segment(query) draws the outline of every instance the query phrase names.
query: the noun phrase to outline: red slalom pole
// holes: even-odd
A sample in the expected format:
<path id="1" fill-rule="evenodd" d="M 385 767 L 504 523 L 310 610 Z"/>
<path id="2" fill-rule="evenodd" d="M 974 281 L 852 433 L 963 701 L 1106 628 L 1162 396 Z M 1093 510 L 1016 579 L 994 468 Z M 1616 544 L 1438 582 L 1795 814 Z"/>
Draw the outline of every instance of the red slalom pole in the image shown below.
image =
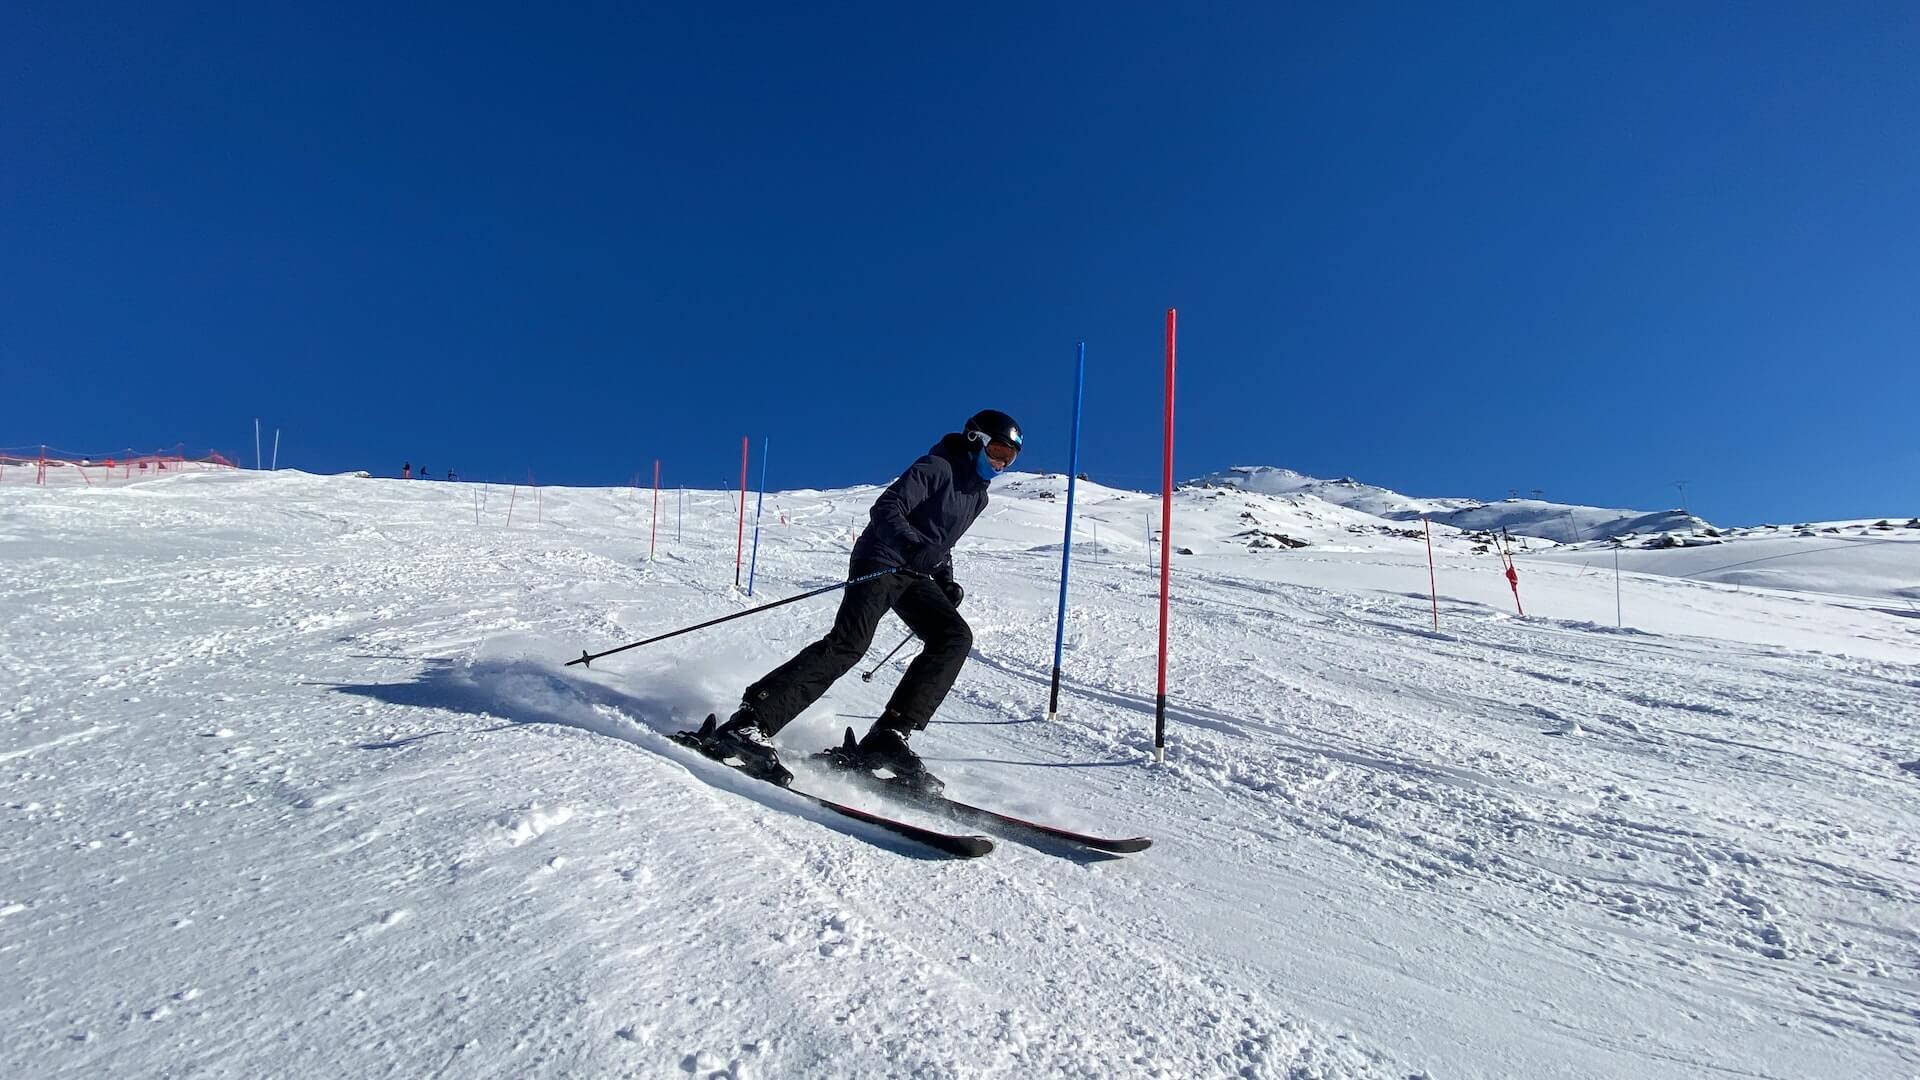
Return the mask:
<path id="1" fill-rule="evenodd" d="M 1166 362 L 1161 551 L 1159 648 L 1155 735 L 1155 760 L 1164 763 L 1167 678 L 1168 628 L 1171 539 L 1171 517 L 1173 490 L 1173 460 L 1176 310 L 1169 308 L 1166 321 Z"/>
<path id="2" fill-rule="evenodd" d="M 653 501 L 649 558 L 653 559 L 657 538 L 658 510 L 660 483 L 660 460 L 656 459 L 654 463 L 653 488 Z"/>
<path id="3" fill-rule="evenodd" d="M 1435 575 L 1434 560 L 1431 537 L 1431 527 L 1430 520 L 1423 518 L 1426 535 L 1427 552 L 1429 556 L 1430 580 L 1430 591 L 1433 598 L 1433 622 L 1435 631 L 1439 631 L 1439 625 L 1437 601 L 1437 579 Z"/>
<path id="4" fill-rule="evenodd" d="M 1503 552 L 1506 563 L 1505 575 L 1515 598 L 1517 614 L 1524 618 L 1524 612 L 1518 589 L 1518 579 L 1517 568 L 1510 552 L 1503 543 Z"/>
<path id="5" fill-rule="evenodd" d="M 1516 611 L 1519 616 L 1525 617 L 1518 590 L 1518 574 L 1510 551 L 1510 538 L 1503 527 L 1501 536 L 1495 538 L 1494 546 L 1500 555 L 1504 566 L 1504 575 L 1513 593 L 1516 604 Z"/>
<path id="6" fill-rule="evenodd" d="M 740 588 L 740 574 L 744 560 L 744 518 L 747 489 L 749 454 L 749 437 L 743 435 L 739 514 L 739 524 L 737 542 L 735 589 Z"/>

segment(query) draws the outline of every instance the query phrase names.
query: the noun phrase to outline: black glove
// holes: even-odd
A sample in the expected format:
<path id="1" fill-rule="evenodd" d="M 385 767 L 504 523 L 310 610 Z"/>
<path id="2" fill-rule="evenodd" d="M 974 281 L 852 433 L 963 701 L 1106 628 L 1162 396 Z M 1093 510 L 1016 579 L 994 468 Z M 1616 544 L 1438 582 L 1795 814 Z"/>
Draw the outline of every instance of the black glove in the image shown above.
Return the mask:
<path id="1" fill-rule="evenodd" d="M 955 580 L 949 579 L 939 579 L 937 583 L 943 593 L 956 608 L 960 605 L 964 595 L 964 590 Z"/>
<path id="2" fill-rule="evenodd" d="M 945 552 L 931 544 L 915 544 L 907 549 L 904 569 L 919 576 L 927 577 L 934 576 L 945 564 Z"/>

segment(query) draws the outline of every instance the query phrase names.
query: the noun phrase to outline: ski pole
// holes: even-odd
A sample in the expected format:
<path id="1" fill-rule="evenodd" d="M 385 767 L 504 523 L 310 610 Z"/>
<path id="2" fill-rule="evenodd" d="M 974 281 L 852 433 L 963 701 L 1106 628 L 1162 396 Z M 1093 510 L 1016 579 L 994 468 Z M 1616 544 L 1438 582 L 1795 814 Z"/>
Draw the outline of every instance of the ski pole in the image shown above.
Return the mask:
<path id="1" fill-rule="evenodd" d="M 871 682 L 875 674 L 883 667 L 903 648 L 916 636 L 910 631 L 908 635 L 878 664 L 870 671 L 863 673 L 862 678 L 863 682 Z"/>
<path id="2" fill-rule="evenodd" d="M 598 653 L 583 652 L 580 657 L 566 662 L 565 666 L 581 665 L 590 667 L 592 661 L 610 655 L 657 642 L 827 593 L 843 589 L 898 572 L 906 572 L 902 568 L 890 567 L 835 584 L 738 612 Z"/>

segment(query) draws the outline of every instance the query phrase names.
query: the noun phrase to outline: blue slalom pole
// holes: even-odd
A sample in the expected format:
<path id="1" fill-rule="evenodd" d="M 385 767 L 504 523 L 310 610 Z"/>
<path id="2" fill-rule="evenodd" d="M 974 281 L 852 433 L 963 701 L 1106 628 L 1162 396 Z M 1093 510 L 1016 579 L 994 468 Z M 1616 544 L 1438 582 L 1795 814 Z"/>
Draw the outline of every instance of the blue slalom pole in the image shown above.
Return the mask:
<path id="1" fill-rule="evenodd" d="M 757 551 L 761 525 L 761 515 L 766 487 L 767 455 L 771 437 L 763 437 L 762 474 L 759 491 L 756 501 L 756 515 L 752 554 L 749 569 L 747 596 L 753 597 L 754 571 L 757 565 Z"/>
<path id="2" fill-rule="evenodd" d="M 1075 497 L 1078 471 L 1078 451 L 1084 382 L 1085 344 L 1083 340 L 1078 346 L 1076 371 L 1075 404 L 1071 434 L 1070 466 L 1066 510 L 1066 518 L 1052 682 L 1047 718 L 1050 722 L 1057 716 L 1061 675 L 1065 620 L 1072 545 Z"/>

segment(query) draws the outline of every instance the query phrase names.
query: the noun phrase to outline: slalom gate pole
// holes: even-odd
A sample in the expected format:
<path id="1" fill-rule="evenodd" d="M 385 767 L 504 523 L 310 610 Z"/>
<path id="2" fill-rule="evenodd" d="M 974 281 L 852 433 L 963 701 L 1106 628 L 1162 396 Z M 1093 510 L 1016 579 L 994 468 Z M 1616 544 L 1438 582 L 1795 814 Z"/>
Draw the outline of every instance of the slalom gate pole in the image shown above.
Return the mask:
<path id="1" fill-rule="evenodd" d="M 1171 541 L 1171 519 L 1173 488 L 1173 463 L 1176 309 L 1167 310 L 1166 329 L 1165 422 L 1163 465 L 1163 501 L 1162 512 L 1159 623 L 1158 687 L 1156 696 L 1155 761 L 1165 761 L 1166 685 Z"/>
<path id="2" fill-rule="evenodd" d="M 757 569 L 757 552 L 760 535 L 767 475 L 767 467 L 771 437 L 763 437 L 762 474 L 756 502 L 755 528 L 752 552 L 749 562 L 747 596 L 751 598 L 754 593 L 755 573 Z"/>
<path id="3" fill-rule="evenodd" d="M 650 538 L 649 559 L 654 559 L 657 540 L 660 481 L 661 461 L 655 458 L 653 473 L 653 489 L 652 510 L 650 526 Z"/>
<path id="4" fill-rule="evenodd" d="M 1437 600 L 1437 580 L 1435 572 L 1430 520 L 1423 518 L 1423 524 L 1425 528 L 1427 551 L 1429 557 L 1430 579 L 1430 592 L 1432 596 L 1433 610 L 1433 623 L 1435 631 L 1439 631 L 1439 622 Z"/>
<path id="5" fill-rule="evenodd" d="M 1619 559 L 1620 545 L 1616 543 L 1614 549 L 1614 567 L 1616 583 L 1616 627 L 1623 627 L 1623 619 L 1621 603 L 1621 593 Z"/>
<path id="6" fill-rule="evenodd" d="M 876 673 L 890 661 L 903 648 L 916 636 L 910 631 L 906 637 L 877 664 L 873 669 L 862 674 L 862 682 L 871 682 Z"/>
<path id="7" fill-rule="evenodd" d="M 735 590 L 739 589 L 741 571 L 744 564 L 744 515 L 746 498 L 749 457 L 749 437 L 743 435 L 742 444 L 742 458 L 740 488 L 739 521 L 737 540 Z"/>
<path id="8" fill-rule="evenodd" d="M 1075 499 L 1078 469 L 1078 455 L 1084 384 L 1085 344 L 1083 340 L 1078 344 L 1076 369 L 1075 404 L 1070 441 L 1070 462 L 1066 508 L 1055 647 L 1047 720 L 1054 720 L 1058 713 L 1064 638 L 1064 622 L 1066 614 L 1073 532 Z"/>
<path id="9" fill-rule="evenodd" d="M 1518 578 L 1517 569 L 1510 550 L 1511 539 L 1503 526 L 1500 548 L 1505 568 L 1505 576 L 1513 593 L 1516 604 L 1517 614 L 1524 618 L 1524 610 L 1522 606 L 1518 589 Z"/>
<path id="10" fill-rule="evenodd" d="M 737 619 L 743 618 L 792 603 L 840 590 L 894 573 L 903 572 L 902 568 L 891 567 L 797 595 L 717 618 L 598 653 L 583 652 L 580 657 L 566 662 L 564 666 L 582 665 L 589 666 L 593 660 L 650 644 Z"/>

